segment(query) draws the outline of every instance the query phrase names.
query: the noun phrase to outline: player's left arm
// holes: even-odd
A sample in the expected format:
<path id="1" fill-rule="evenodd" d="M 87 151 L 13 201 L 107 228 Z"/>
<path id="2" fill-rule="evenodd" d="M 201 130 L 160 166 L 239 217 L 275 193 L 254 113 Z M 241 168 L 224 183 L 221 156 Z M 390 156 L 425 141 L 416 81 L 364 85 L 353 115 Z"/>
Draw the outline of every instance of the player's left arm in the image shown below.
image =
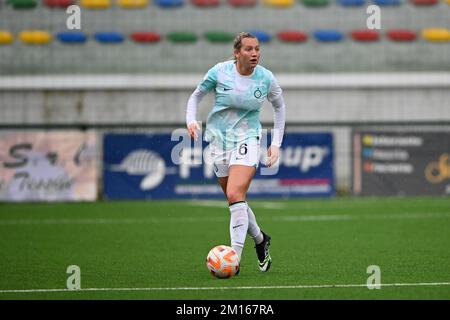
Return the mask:
<path id="1" fill-rule="evenodd" d="M 278 161 L 280 153 L 279 149 L 281 146 L 284 134 L 285 125 L 286 109 L 284 99 L 282 94 L 282 90 L 275 78 L 273 78 L 271 84 L 270 89 L 268 95 L 268 99 L 271 103 L 273 108 L 274 114 L 274 126 L 272 140 L 271 145 L 268 150 L 268 160 L 266 165 L 270 167 Z"/>

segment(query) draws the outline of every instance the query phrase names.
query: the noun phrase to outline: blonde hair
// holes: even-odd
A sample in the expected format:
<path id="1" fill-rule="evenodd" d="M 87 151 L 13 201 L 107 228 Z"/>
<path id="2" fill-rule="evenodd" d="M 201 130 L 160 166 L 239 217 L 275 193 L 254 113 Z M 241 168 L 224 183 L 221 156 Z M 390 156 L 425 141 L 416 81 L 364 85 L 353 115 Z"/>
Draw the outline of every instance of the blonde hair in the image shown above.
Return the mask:
<path id="1" fill-rule="evenodd" d="M 250 33 L 246 32 L 240 32 L 235 38 L 234 40 L 233 47 L 234 50 L 240 50 L 242 46 L 242 40 L 245 38 L 252 38 L 256 39 L 258 38 L 254 35 Z M 228 59 L 230 60 L 237 60 L 233 52 L 233 56 Z"/>

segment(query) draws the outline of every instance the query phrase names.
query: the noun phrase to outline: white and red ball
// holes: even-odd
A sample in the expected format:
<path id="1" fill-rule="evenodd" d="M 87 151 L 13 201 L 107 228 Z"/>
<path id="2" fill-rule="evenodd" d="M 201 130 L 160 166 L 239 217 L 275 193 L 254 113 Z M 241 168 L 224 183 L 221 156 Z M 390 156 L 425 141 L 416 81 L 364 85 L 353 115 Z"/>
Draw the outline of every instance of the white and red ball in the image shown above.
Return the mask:
<path id="1" fill-rule="evenodd" d="M 230 278 L 238 272 L 239 268 L 239 258 L 237 253 L 232 247 L 224 245 L 219 245 L 212 248 L 208 254 L 206 259 L 206 263 L 207 267 L 212 275 L 218 278 Z"/>

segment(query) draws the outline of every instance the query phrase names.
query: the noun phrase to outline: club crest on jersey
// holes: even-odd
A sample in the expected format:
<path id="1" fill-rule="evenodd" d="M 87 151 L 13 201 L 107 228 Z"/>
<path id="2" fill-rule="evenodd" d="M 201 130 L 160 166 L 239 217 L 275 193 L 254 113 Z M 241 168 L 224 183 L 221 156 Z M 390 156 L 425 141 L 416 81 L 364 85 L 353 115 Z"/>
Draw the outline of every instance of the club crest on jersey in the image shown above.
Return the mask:
<path id="1" fill-rule="evenodd" d="M 254 97 L 258 99 L 261 97 L 262 93 L 259 89 L 256 89 L 254 92 Z"/>

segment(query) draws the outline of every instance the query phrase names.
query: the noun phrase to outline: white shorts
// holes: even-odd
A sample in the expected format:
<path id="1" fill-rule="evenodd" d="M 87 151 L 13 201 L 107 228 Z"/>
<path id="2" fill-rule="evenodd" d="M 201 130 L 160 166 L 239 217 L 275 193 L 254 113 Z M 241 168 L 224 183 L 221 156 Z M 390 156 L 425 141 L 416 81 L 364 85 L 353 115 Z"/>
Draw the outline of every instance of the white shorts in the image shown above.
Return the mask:
<path id="1" fill-rule="evenodd" d="M 222 148 L 215 145 L 211 145 L 211 156 L 213 161 L 214 167 L 214 171 L 217 177 L 227 177 L 229 174 L 229 167 L 233 165 L 240 165 L 249 166 L 253 167 L 258 168 L 259 164 L 260 152 L 260 143 L 259 138 L 253 138 L 237 143 L 233 149 L 225 150 Z"/>

